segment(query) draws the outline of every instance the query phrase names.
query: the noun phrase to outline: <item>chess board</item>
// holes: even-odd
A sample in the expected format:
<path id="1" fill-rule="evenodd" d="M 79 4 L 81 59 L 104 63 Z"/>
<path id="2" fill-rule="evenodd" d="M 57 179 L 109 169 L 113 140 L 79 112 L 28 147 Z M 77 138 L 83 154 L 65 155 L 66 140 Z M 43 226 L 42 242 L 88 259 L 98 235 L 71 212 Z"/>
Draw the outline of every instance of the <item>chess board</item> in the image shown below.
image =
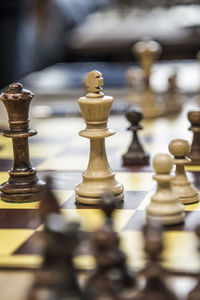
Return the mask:
<path id="1" fill-rule="evenodd" d="M 62 213 L 68 220 L 78 220 L 81 224 L 81 229 L 90 232 L 98 228 L 103 223 L 103 215 L 99 209 L 91 206 L 76 204 L 74 189 L 82 180 L 81 173 L 87 167 L 89 152 L 89 140 L 79 137 L 78 132 L 86 126 L 81 118 L 65 117 L 66 118 L 32 119 L 31 128 L 37 128 L 38 135 L 29 139 L 30 145 L 30 153 L 32 165 L 38 169 L 38 175 L 42 178 L 47 174 L 51 175 L 53 180 L 53 189 L 58 199 Z M 131 133 L 126 130 L 129 125 L 124 116 L 111 116 L 108 126 L 116 130 L 116 135 L 106 139 L 107 154 L 111 167 L 116 173 L 117 180 L 123 184 L 125 191 L 124 202 L 114 215 L 115 228 L 121 238 L 121 246 L 127 255 L 128 263 L 132 269 L 139 270 L 144 266 L 145 260 L 143 249 L 143 242 L 141 230 L 146 221 L 145 208 L 155 188 L 155 183 L 152 178 L 153 171 L 152 166 L 146 166 L 122 167 L 121 155 L 126 151 L 131 139 Z M 30 203 L 8 203 L 0 201 L 0 269 L 31 270 L 36 268 L 42 263 L 41 246 L 41 234 L 43 227 L 38 216 L 38 202 Z M 173 271 L 194 273 L 199 270 L 200 263 L 197 251 L 197 241 L 193 231 L 200 218 L 200 203 L 185 206 L 186 216 L 184 224 L 169 227 L 164 229 L 164 240 L 165 248 L 163 255 L 165 266 Z M 190 101 L 186 103 L 180 115 L 170 119 L 164 118 L 143 122 L 144 129 L 141 133 L 141 138 L 146 149 L 152 156 L 159 152 L 168 152 L 168 143 L 175 138 L 183 138 L 191 141 L 191 133 L 187 130 L 189 126 L 186 115 L 187 111 L 196 105 Z M 0 136 L 0 180 L 2 184 L 8 177 L 7 171 L 12 165 L 12 143 L 10 139 Z M 94 266 L 94 260 L 83 247 L 75 260 L 77 268 L 83 270 L 91 270 Z M 196 187 L 200 189 L 200 166 L 187 166 L 188 176 Z"/>

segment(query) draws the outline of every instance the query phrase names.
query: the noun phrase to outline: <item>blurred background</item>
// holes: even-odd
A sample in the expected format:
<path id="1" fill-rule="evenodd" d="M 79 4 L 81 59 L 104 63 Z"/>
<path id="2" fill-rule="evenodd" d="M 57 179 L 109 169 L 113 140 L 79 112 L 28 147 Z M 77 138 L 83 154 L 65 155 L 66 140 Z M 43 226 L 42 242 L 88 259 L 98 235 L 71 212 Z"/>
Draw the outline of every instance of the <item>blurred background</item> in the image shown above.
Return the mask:
<path id="1" fill-rule="evenodd" d="M 35 91 L 54 93 L 82 87 L 84 74 L 93 69 L 98 69 L 103 72 L 105 85 L 112 88 L 127 87 L 126 71 L 129 67 L 138 63 L 131 49 L 136 42 L 146 37 L 150 37 L 161 44 L 162 50 L 159 60 L 166 63 L 173 61 L 188 60 L 195 60 L 197 52 L 200 48 L 200 8 L 199 1 L 180 0 L 62 0 L 0 0 L 0 64 L 1 68 L 0 79 L 0 89 L 4 88 L 13 81 L 22 80 L 26 86 L 31 88 Z M 196 76 L 186 76 L 184 83 L 187 87 L 188 77 L 192 81 L 193 89 L 197 88 L 198 82 Z"/>

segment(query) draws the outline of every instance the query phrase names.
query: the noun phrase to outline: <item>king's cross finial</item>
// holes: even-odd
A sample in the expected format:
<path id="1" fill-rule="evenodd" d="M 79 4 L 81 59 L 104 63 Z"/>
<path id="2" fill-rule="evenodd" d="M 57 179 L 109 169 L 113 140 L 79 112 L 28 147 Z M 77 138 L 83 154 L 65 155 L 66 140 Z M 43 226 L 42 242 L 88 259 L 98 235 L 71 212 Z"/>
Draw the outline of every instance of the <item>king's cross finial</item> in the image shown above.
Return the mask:
<path id="1" fill-rule="evenodd" d="M 102 73 L 96 70 L 89 72 L 85 82 L 86 84 L 87 91 L 87 95 L 94 94 L 98 94 L 103 95 L 102 91 L 103 81 Z"/>

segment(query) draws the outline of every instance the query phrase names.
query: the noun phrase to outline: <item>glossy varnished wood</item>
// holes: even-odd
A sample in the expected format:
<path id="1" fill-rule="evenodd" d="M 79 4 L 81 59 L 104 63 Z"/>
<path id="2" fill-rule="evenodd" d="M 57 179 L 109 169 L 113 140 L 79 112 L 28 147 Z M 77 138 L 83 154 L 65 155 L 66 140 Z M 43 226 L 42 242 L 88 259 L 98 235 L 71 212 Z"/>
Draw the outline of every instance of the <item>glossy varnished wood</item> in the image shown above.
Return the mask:
<path id="1" fill-rule="evenodd" d="M 36 169 L 32 167 L 30 162 L 29 153 L 28 137 L 32 136 L 37 134 L 36 130 L 29 129 L 29 106 L 32 99 L 33 95 L 30 91 L 23 89 L 22 85 L 18 83 L 12 83 L 6 92 L 2 93 L 0 97 L 4 104 L 6 108 L 8 114 L 9 122 L 9 130 L 2 131 L 5 137 L 12 138 L 13 146 L 13 151 L 14 161 L 12 169 L 9 172 L 9 180 L 1 185 L 1 199 L 5 201 L 12 202 L 28 202 L 40 200 L 38 195 L 43 189 L 45 185 L 44 181 L 39 180 L 36 174 Z"/>

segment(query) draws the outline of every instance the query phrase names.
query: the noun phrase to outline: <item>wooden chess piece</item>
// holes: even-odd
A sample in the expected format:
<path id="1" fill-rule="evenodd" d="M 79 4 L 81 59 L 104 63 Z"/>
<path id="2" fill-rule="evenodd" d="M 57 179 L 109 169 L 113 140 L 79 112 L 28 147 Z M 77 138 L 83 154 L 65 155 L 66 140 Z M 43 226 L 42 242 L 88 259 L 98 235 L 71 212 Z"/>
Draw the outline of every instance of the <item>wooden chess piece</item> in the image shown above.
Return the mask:
<path id="1" fill-rule="evenodd" d="M 185 213 L 184 212 L 184 206 L 180 202 L 178 195 L 176 195 L 172 188 L 171 183 L 173 177 L 170 174 L 173 164 L 172 158 L 167 154 L 158 154 L 154 157 L 153 164 L 156 173 L 152 178 L 157 181 L 157 188 L 154 194 L 151 198 L 151 203 L 146 207 L 147 221 L 157 221 L 164 225 L 170 225 L 182 223 L 184 220 Z"/>
<path id="2" fill-rule="evenodd" d="M 96 268 L 89 278 L 86 284 L 86 292 L 91 298 L 96 300 L 105 299 L 111 300 L 126 299 L 122 297 L 127 289 L 133 292 L 135 291 L 136 283 L 134 274 L 127 268 L 126 261 L 126 257 L 124 253 L 120 250 L 119 245 L 120 240 L 118 234 L 114 231 L 113 226 L 113 222 L 112 217 L 113 213 L 117 207 L 115 199 L 111 193 L 104 195 L 99 203 L 100 208 L 102 209 L 105 215 L 105 221 L 102 227 L 98 230 L 93 233 L 92 232 L 91 241 L 93 248 L 94 255 L 96 262 Z"/>
<path id="3" fill-rule="evenodd" d="M 194 288 L 189 294 L 187 298 L 187 300 L 199 300 L 200 298 L 200 272 L 198 275 L 198 279 L 197 283 Z M 195 231 L 198 241 L 198 251 L 200 255 L 200 225 L 198 225 Z"/>
<path id="4" fill-rule="evenodd" d="M 180 112 L 182 108 L 182 106 L 179 95 L 178 90 L 176 83 L 177 79 L 177 72 L 175 69 L 174 71 L 168 78 L 168 88 L 167 92 L 165 96 L 165 113 L 170 116 L 174 114 L 176 114 Z"/>
<path id="5" fill-rule="evenodd" d="M 60 210 L 59 205 L 57 199 L 54 194 L 52 190 L 52 179 L 50 176 L 46 176 L 45 178 L 46 186 L 44 190 L 40 195 L 40 198 L 39 213 L 41 221 L 45 223 L 48 216 L 53 213 L 60 214 Z"/>
<path id="6" fill-rule="evenodd" d="M 149 164 L 149 156 L 143 149 L 138 137 L 138 130 L 142 130 L 142 126 L 138 123 L 142 120 L 143 116 L 140 110 L 140 109 L 135 108 L 131 108 L 126 114 L 127 121 L 128 120 L 131 124 L 131 126 L 127 130 L 131 130 L 133 134 L 132 141 L 128 149 L 128 150 L 122 157 L 124 165 L 138 165 L 142 164 L 144 165 Z"/>
<path id="7" fill-rule="evenodd" d="M 87 169 L 83 174 L 83 182 L 77 186 L 75 190 L 76 194 L 76 199 L 79 203 L 88 204 L 98 204 L 99 201 L 102 195 L 105 191 L 109 191 L 113 192 L 115 198 L 118 202 L 123 200 L 123 186 L 116 181 L 114 172 L 110 168 L 107 158 L 105 147 L 105 138 L 113 135 L 115 131 L 107 128 L 107 124 L 108 118 L 112 104 L 113 98 L 109 96 L 106 96 L 102 93 L 103 79 L 100 72 L 96 71 L 91 71 L 86 80 L 87 92 L 86 96 L 79 99 L 79 105 L 86 124 L 86 129 L 80 132 L 79 135 L 90 139 L 90 154 L 89 163 Z"/>
<path id="8" fill-rule="evenodd" d="M 147 255 L 148 259 L 146 266 L 142 272 L 146 280 L 144 288 L 142 289 L 134 299 L 135 300 L 147 300 L 145 299 L 152 300 L 175 300 L 177 299 L 173 292 L 169 289 L 165 283 L 164 278 L 166 274 L 164 268 L 160 265 L 159 260 L 161 254 L 163 250 L 163 243 L 162 232 L 159 224 L 155 223 L 149 223 L 143 228 L 144 242 L 144 249 Z"/>
<path id="9" fill-rule="evenodd" d="M 191 130 L 193 133 L 193 138 L 191 146 L 191 150 L 188 156 L 191 160 L 189 163 L 191 165 L 200 165 L 200 109 L 196 109 L 188 112 L 188 120 L 190 121 L 191 125 L 192 126 L 188 129 Z"/>
<path id="10" fill-rule="evenodd" d="M 161 51 L 161 45 L 158 43 L 148 38 L 145 38 L 145 39 L 135 44 L 132 50 L 139 60 L 139 61 L 144 73 L 144 89 L 141 95 L 141 108 L 145 119 L 146 118 L 153 118 L 158 117 L 162 115 L 164 111 L 162 107 L 156 103 L 155 96 L 151 87 L 150 83 L 150 79 L 152 66 L 155 61 L 159 55 Z"/>
<path id="11" fill-rule="evenodd" d="M 129 103 L 133 103 L 136 105 L 140 105 L 141 99 L 141 92 L 144 88 L 143 77 L 143 72 L 141 68 L 136 69 L 135 67 L 132 67 L 127 70 L 126 75 L 127 81 L 129 88 L 127 95 L 127 100 Z"/>
<path id="12" fill-rule="evenodd" d="M 190 160 L 187 156 L 190 152 L 190 145 L 188 141 L 181 139 L 175 139 L 170 142 L 169 147 L 169 151 L 174 157 L 173 161 L 176 166 L 175 176 L 172 181 L 172 186 L 174 191 L 179 197 L 180 201 L 184 204 L 189 204 L 194 203 L 199 201 L 199 192 L 192 186 L 190 181 L 188 179 L 185 170 L 185 164 L 187 164 Z"/>
<path id="13" fill-rule="evenodd" d="M 35 280 L 30 290 L 27 300 L 49 300 L 53 299 L 58 300 L 63 299 L 86 300 L 86 299 L 79 287 L 76 276 L 73 260 L 75 250 L 80 241 L 79 227 L 79 223 L 66 223 L 60 214 L 55 214 L 51 213 L 46 219 L 44 235 L 45 246 L 44 253 L 44 259 L 40 269 L 35 273 Z M 62 247 L 57 246 L 62 244 Z"/>
<path id="14" fill-rule="evenodd" d="M 23 86 L 19 83 L 12 83 L 6 92 L 2 93 L 0 97 L 4 104 L 8 113 L 10 130 L 6 130 L 2 133 L 5 137 L 12 138 L 13 145 L 14 163 L 13 168 L 9 172 L 9 180 L 1 185 L 1 199 L 5 201 L 12 202 L 26 202 L 37 201 L 39 200 L 38 195 L 45 187 L 45 183 L 41 180 L 39 180 L 36 174 L 36 169 L 31 166 L 29 155 L 28 137 L 32 136 L 37 134 L 37 131 L 29 128 L 29 106 L 32 99 L 33 95 L 30 91 L 23 89 Z"/>

